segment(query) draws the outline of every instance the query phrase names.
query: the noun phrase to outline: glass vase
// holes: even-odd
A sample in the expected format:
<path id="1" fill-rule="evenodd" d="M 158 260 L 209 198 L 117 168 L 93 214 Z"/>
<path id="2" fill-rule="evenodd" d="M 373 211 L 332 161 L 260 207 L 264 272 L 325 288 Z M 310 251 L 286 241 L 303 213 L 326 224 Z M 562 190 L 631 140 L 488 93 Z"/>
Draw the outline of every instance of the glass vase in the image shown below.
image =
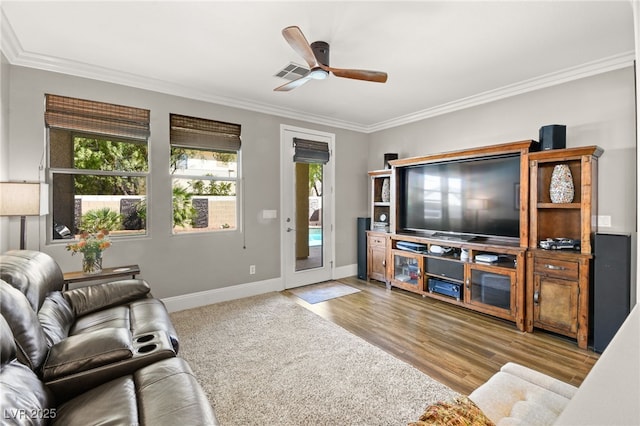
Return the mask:
<path id="1" fill-rule="evenodd" d="M 83 257 L 82 266 L 83 273 L 88 274 L 96 274 L 102 272 L 102 255 L 101 251 L 96 253 L 85 253 Z"/>

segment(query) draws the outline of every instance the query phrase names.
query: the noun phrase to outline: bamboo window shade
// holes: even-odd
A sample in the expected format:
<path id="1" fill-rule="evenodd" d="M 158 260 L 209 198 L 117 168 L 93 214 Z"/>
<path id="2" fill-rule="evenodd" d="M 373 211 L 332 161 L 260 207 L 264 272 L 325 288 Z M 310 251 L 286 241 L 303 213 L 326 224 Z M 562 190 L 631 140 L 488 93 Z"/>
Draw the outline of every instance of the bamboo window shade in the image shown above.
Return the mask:
<path id="1" fill-rule="evenodd" d="M 150 134 L 150 110 L 125 106 L 48 94 L 46 95 L 45 123 L 47 127 L 65 129 L 135 139 L 147 139 Z"/>
<path id="2" fill-rule="evenodd" d="M 175 147 L 195 149 L 210 149 L 225 151 L 238 151 L 241 146 L 241 126 L 237 124 L 228 123 L 207 119 L 197 118 L 174 114 L 170 115 L 170 140 L 171 146 Z"/>
<path id="3" fill-rule="evenodd" d="M 324 142 L 308 140 L 294 137 L 293 139 L 294 153 L 294 162 L 303 163 L 315 163 L 326 164 L 330 158 L 330 152 L 328 143 Z"/>

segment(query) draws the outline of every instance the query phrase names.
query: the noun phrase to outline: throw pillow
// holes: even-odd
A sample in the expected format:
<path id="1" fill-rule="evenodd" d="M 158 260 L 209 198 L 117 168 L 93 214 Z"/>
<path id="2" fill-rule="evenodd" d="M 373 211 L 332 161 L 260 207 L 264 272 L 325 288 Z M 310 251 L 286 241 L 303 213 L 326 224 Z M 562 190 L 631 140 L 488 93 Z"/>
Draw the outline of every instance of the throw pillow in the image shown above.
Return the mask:
<path id="1" fill-rule="evenodd" d="M 409 426 L 428 426 L 433 425 L 456 426 L 496 426 L 480 409 L 473 401 L 466 397 L 460 397 L 452 402 L 439 402 L 428 407 L 425 412 L 418 421 L 409 423 Z"/>

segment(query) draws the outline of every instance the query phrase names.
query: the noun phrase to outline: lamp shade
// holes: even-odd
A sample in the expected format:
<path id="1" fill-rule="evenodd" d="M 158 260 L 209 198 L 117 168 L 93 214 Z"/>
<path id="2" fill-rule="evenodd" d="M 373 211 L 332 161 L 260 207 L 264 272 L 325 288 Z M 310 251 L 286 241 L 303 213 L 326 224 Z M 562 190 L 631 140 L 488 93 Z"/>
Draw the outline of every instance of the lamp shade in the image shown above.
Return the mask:
<path id="1" fill-rule="evenodd" d="M 39 216 L 48 214 L 48 185 L 43 183 L 15 182 L 0 182 L 0 216 Z"/>

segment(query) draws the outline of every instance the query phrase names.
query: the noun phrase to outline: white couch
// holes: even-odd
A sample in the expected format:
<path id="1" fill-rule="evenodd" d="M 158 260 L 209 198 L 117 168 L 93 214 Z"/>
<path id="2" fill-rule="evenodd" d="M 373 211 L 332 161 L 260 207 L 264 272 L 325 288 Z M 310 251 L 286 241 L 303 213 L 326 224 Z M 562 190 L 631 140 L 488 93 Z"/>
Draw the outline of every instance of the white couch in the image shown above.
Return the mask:
<path id="1" fill-rule="evenodd" d="M 487 381 L 471 393 L 469 397 L 482 411 L 486 416 L 498 426 L 511 425 L 552 425 L 577 391 L 576 387 L 539 372 L 515 363 L 509 362 Z"/>

